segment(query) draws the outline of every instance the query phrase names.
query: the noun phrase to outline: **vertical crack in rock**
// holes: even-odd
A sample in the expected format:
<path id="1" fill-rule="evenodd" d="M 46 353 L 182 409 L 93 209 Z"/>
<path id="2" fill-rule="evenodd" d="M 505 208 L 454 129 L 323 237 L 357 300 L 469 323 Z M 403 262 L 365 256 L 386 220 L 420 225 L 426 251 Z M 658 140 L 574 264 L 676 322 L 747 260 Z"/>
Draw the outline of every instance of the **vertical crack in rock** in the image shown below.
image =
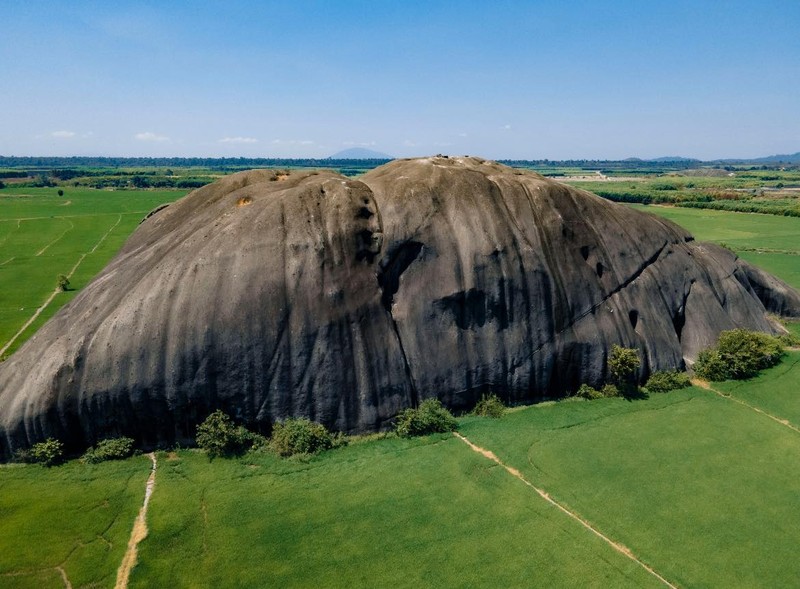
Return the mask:
<path id="1" fill-rule="evenodd" d="M 382 292 L 381 300 L 384 307 L 390 316 L 393 329 L 399 345 L 403 359 L 405 370 L 411 388 L 412 404 L 416 408 L 419 403 L 419 395 L 404 345 L 400 334 L 398 325 L 392 312 L 393 299 L 399 288 L 400 277 L 419 256 L 423 248 L 423 244 L 415 241 L 408 241 L 390 249 L 386 256 L 381 260 L 377 280 Z"/>

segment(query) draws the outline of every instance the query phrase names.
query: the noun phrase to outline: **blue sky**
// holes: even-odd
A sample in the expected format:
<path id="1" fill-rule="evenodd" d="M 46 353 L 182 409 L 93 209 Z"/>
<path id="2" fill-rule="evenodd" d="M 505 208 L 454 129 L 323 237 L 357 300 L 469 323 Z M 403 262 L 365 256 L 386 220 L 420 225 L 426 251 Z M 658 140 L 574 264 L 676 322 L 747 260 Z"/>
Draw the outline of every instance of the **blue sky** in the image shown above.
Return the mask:
<path id="1" fill-rule="evenodd" d="M 800 4 L 797 0 L 752 2 L 676 1 L 385 2 L 380 0 L 311 2 L 199 1 L 68 1 L 4 0 L 0 12 L 0 155 L 43 155 L 324 157 L 347 147 L 362 146 L 400 157 L 441 153 L 537 159 L 654 157 L 676 155 L 704 158 L 748 157 L 800 151 Z"/>

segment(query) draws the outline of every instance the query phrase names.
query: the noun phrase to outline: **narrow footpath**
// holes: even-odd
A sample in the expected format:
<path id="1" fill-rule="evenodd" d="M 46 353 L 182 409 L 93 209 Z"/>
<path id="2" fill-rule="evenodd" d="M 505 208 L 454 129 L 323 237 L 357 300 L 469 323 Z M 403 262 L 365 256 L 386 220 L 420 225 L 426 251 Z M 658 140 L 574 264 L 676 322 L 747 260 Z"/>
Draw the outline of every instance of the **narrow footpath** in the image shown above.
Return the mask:
<path id="1" fill-rule="evenodd" d="M 677 589 L 677 587 L 656 571 L 637 557 L 625 546 L 611 539 L 594 527 L 587 521 L 577 514 L 556 501 L 545 491 L 536 487 L 523 476 L 520 471 L 505 464 L 492 452 L 476 445 L 459 433 L 454 432 L 455 436 L 466 444 L 474 451 L 493 461 L 533 490 L 542 498 L 565 514 L 579 523 L 614 549 L 636 563 L 666 586 L 672 589 Z"/>
<path id="2" fill-rule="evenodd" d="M 146 517 L 150 499 L 154 489 L 157 464 L 155 453 L 149 453 L 148 456 L 152 462 L 151 472 L 146 483 L 145 494 L 143 504 L 134 523 L 127 549 L 117 573 L 115 589 L 127 589 L 130 574 L 137 561 L 137 553 L 138 545 L 147 535 Z"/>

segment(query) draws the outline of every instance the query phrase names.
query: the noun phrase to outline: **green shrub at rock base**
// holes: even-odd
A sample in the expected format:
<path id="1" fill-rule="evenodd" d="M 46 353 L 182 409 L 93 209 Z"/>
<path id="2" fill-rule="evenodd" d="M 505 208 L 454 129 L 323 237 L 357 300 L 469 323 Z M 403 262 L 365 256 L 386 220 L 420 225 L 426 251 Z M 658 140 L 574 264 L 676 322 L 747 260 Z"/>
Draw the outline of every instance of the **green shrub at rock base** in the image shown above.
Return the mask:
<path id="1" fill-rule="evenodd" d="M 641 364 L 637 350 L 633 348 L 625 348 L 618 345 L 614 344 L 609 355 L 607 362 L 608 369 L 617 385 L 620 392 L 624 395 L 629 395 L 635 393 L 637 386 L 637 372 Z"/>
<path id="2" fill-rule="evenodd" d="M 102 440 L 94 447 L 89 448 L 82 457 L 82 460 L 87 463 L 96 463 L 108 460 L 118 460 L 126 458 L 133 454 L 134 446 L 134 440 L 127 437 L 120 437 L 116 438 L 110 438 Z"/>
<path id="3" fill-rule="evenodd" d="M 586 384 L 582 384 L 576 393 L 576 396 L 584 399 L 591 400 L 602 398 L 603 396 L 602 392 Z"/>
<path id="4" fill-rule="evenodd" d="M 47 440 L 33 445 L 30 450 L 30 457 L 33 462 L 40 463 L 46 466 L 52 466 L 62 461 L 64 452 L 63 443 L 53 438 L 48 438 Z"/>
<path id="5" fill-rule="evenodd" d="M 753 377 L 761 370 L 776 365 L 780 360 L 784 352 L 781 342 L 778 338 L 762 333 L 739 329 L 721 332 L 716 346 L 703 351 L 699 354 L 698 359 L 694 366 L 695 373 L 702 378 L 713 381 L 720 381 L 732 379 L 744 379 Z"/>
<path id="6" fill-rule="evenodd" d="M 506 408 L 501 399 L 491 392 L 487 395 L 483 395 L 474 408 L 472 414 L 479 416 L 496 418 L 500 418 L 505 412 Z"/>
<path id="7" fill-rule="evenodd" d="M 603 397 L 609 398 L 610 397 L 620 397 L 620 391 L 618 387 L 613 384 L 609 383 L 604 385 L 600 391 Z"/>
<path id="8" fill-rule="evenodd" d="M 403 437 L 408 437 L 424 435 L 435 433 L 443 433 L 456 430 L 458 425 L 454 417 L 441 403 L 438 399 L 426 399 L 416 409 L 410 408 L 403 411 L 398 415 L 395 428 L 396 433 Z"/>
<path id="9" fill-rule="evenodd" d="M 269 442 L 269 449 L 282 456 L 289 456 L 303 454 L 312 454 L 344 444 L 344 438 L 341 434 L 335 435 L 328 431 L 323 424 L 316 423 L 304 418 L 296 419 L 288 419 L 282 422 L 277 422 L 274 426 L 273 432 Z"/>
<path id="10" fill-rule="evenodd" d="M 249 431 L 245 427 L 235 425 L 230 417 L 221 410 L 217 410 L 208 416 L 197 429 L 196 443 L 202 449 L 206 451 L 210 458 L 236 455 L 240 454 L 261 441 L 262 437 Z"/>
<path id="11" fill-rule="evenodd" d="M 680 372 L 676 370 L 658 371 L 652 373 L 644 387 L 650 392 L 657 393 L 663 393 L 688 387 L 691 383 L 689 377 L 686 373 Z"/>
<path id="12" fill-rule="evenodd" d="M 584 399 L 591 400 L 603 398 L 618 397 L 621 395 L 619 389 L 615 384 L 607 383 L 600 389 L 596 389 L 586 384 L 582 384 L 576 393 L 576 396 Z"/>

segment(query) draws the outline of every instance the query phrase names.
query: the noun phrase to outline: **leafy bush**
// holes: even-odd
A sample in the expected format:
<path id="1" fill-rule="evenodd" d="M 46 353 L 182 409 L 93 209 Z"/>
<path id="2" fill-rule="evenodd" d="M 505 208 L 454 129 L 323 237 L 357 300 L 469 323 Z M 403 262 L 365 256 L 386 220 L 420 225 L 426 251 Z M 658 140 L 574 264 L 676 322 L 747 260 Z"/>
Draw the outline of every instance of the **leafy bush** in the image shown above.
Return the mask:
<path id="1" fill-rule="evenodd" d="M 663 393 L 688 387 L 691 383 L 689 377 L 686 373 L 680 372 L 676 370 L 658 371 L 652 373 L 644 387 L 650 392 L 659 393 Z"/>
<path id="2" fill-rule="evenodd" d="M 782 334 L 776 337 L 782 346 L 793 347 L 800 346 L 800 337 L 793 335 L 795 334 L 788 333 L 786 334 Z"/>
<path id="3" fill-rule="evenodd" d="M 48 438 L 47 440 L 33 445 L 30 450 L 30 457 L 33 462 L 40 463 L 46 466 L 52 466 L 60 462 L 63 458 L 64 450 L 63 443 L 53 438 Z"/>
<path id="4" fill-rule="evenodd" d="M 241 426 L 237 427 L 229 416 L 220 410 L 216 410 L 206 418 L 204 422 L 198 426 L 196 440 L 197 445 L 208 453 L 210 458 L 240 454 L 258 442 L 260 437 Z"/>
<path id="5" fill-rule="evenodd" d="M 426 399 L 416 409 L 410 408 L 403 411 L 398 415 L 395 427 L 397 434 L 403 437 L 408 437 L 453 431 L 457 428 L 457 422 L 451 413 L 444 407 L 438 399 Z"/>
<path id="6" fill-rule="evenodd" d="M 576 396 L 589 400 L 599 399 L 603 397 L 603 393 L 587 384 L 582 384 L 576 393 Z"/>
<path id="7" fill-rule="evenodd" d="M 82 460 L 87 463 L 96 463 L 108 460 L 115 460 L 127 458 L 133 454 L 134 444 L 134 440 L 127 437 L 121 437 L 117 438 L 111 438 L 102 440 L 94 447 L 89 448 L 82 457 Z"/>
<path id="8" fill-rule="evenodd" d="M 589 400 L 612 397 L 618 397 L 620 394 L 618 387 L 613 384 L 608 383 L 598 390 L 586 384 L 582 384 L 577 391 L 576 396 Z"/>
<path id="9" fill-rule="evenodd" d="M 486 417 L 499 418 L 505 413 L 506 408 L 502 400 L 493 393 L 486 395 L 484 394 L 473 410 L 474 415 Z"/>
<path id="10" fill-rule="evenodd" d="M 609 383 L 604 385 L 600 391 L 603 397 L 619 397 L 620 393 L 619 388 L 613 384 Z"/>
<path id="11" fill-rule="evenodd" d="M 784 352 L 781 342 L 778 338 L 766 334 L 740 329 L 721 332 L 716 346 L 701 352 L 694 366 L 697 375 L 708 380 L 717 381 L 732 379 L 745 379 L 755 376 L 760 370 L 773 366 L 779 362 Z"/>
<path id="12" fill-rule="evenodd" d="M 342 444 L 344 440 L 342 435 L 334 436 L 322 424 L 316 423 L 304 418 L 290 419 L 275 424 L 269 444 L 271 450 L 282 456 L 289 456 L 301 454 L 313 454 Z"/>

